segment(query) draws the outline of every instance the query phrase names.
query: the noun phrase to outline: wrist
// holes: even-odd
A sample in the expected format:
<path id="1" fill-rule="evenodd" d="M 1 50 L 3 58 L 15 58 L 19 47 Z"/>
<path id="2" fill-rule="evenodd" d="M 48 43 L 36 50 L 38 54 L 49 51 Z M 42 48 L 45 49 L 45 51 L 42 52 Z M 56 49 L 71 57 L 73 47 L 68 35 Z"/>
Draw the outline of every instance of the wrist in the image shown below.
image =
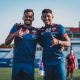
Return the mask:
<path id="1" fill-rule="evenodd" d="M 61 45 L 63 45 L 63 42 L 60 40 L 58 40 L 58 44 Z"/>

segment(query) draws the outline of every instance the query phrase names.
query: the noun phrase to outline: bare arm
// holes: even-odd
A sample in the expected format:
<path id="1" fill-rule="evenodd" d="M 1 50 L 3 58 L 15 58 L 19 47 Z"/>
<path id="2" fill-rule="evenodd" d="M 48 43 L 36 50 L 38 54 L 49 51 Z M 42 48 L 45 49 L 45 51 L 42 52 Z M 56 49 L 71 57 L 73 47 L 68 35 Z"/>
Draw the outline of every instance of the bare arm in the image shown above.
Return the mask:
<path id="1" fill-rule="evenodd" d="M 52 41 L 52 45 L 56 45 L 60 44 L 58 45 L 69 47 L 71 45 L 70 42 L 70 37 L 69 39 L 68 35 L 65 36 L 64 37 L 63 35 L 62 40 L 59 40 L 54 37 L 53 37 Z"/>
<path id="2" fill-rule="evenodd" d="M 7 45 L 11 43 L 15 37 L 20 37 L 24 34 L 22 30 L 22 27 L 21 29 L 17 31 L 14 33 L 8 35 L 5 41 L 5 45 Z"/>
<path id="3" fill-rule="evenodd" d="M 58 43 L 63 46 L 69 47 L 71 45 L 70 42 L 70 37 L 69 39 L 68 35 L 65 36 L 64 37 L 63 35 L 62 40 L 58 40 Z"/>
<path id="4" fill-rule="evenodd" d="M 6 39 L 5 41 L 5 45 L 9 45 L 13 40 L 15 37 L 15 33 L 11 34 L 9 34 Z"/>

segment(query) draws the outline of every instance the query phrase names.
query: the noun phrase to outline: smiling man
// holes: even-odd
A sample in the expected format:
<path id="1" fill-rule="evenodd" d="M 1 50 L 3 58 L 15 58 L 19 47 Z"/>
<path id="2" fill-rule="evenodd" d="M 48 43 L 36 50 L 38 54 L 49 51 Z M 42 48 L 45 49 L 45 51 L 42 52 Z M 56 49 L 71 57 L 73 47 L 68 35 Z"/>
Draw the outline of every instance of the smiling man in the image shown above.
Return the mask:
<path id="1" fill-rule="evenodd" d="M 64 27 L 62 25 L 53 23 L 53 19 L 54 17 L 52 13 L 52 10 L 48 9 L 44 9 L 42 12 L 41 20 L 42 18 L 42 20 L 45 25 L 45 26 L 42 27 L 39 31 L 39 36 L 40 34 L 39 41 L 40 45 L 42 45 L 43 49 L 43 56 L 42 58 L 43 60 L 45 73 L 44 80 L 66 80 L 66 76 L 65 61 L 64 56 L 62 51 L 64 50 L 62 48 L 66 46 L 68 46 L 66 47 L 70 46 L 70 40 L 66 32 Z"/>
<path id="2" fill-rule="evenodd" d="M 14 52 L 13 60 L 13 64 L 12 69 L 13 67 L 12 72 L 12 80 L 34 80 L 34 62 L 36 47 L 38 34 L 37 36 L 37 29 L 33 27 L 32 28 L 32 23 L 34 20 L 34 13 L 32 9 L 27 9 L 25 10 L 24 11 L 23 18 L 24 24 L 14 24 L 14 25 L 11 30 L 8 36 L 5 41 L 6 46 L 7 45 L 10 44 L 14 39 L 14 49 L 13 54 Z"/>

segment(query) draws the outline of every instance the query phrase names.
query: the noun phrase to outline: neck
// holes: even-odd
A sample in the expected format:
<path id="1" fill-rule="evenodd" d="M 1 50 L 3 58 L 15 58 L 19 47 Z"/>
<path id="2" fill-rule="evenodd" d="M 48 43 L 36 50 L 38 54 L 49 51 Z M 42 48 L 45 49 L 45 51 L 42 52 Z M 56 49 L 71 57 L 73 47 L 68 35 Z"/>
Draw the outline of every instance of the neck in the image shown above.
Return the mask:
<path id="1" fill-rule="evenodd" d="M 31 24 L 24 24 L 24 27 L 28 28 L 26 27 L 31 27 Z"/>
<path id="2" fill-rule="evenodd" d="M 52 26 L 54 24 L 50 23 L 52 24 L 45 24 L 45 26 Z"/>

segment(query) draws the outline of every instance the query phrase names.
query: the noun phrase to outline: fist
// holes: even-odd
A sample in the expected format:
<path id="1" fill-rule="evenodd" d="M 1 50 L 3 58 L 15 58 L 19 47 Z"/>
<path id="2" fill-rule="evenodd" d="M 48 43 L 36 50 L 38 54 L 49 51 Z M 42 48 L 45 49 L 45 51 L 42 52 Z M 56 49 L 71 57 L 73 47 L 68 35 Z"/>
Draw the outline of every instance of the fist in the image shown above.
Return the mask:
<path id="1" fill-rule="evenodd" d="M 24 33 L 24 30 L 21 28 L 19 31 L 19 37 L 22 37 Z"/>

